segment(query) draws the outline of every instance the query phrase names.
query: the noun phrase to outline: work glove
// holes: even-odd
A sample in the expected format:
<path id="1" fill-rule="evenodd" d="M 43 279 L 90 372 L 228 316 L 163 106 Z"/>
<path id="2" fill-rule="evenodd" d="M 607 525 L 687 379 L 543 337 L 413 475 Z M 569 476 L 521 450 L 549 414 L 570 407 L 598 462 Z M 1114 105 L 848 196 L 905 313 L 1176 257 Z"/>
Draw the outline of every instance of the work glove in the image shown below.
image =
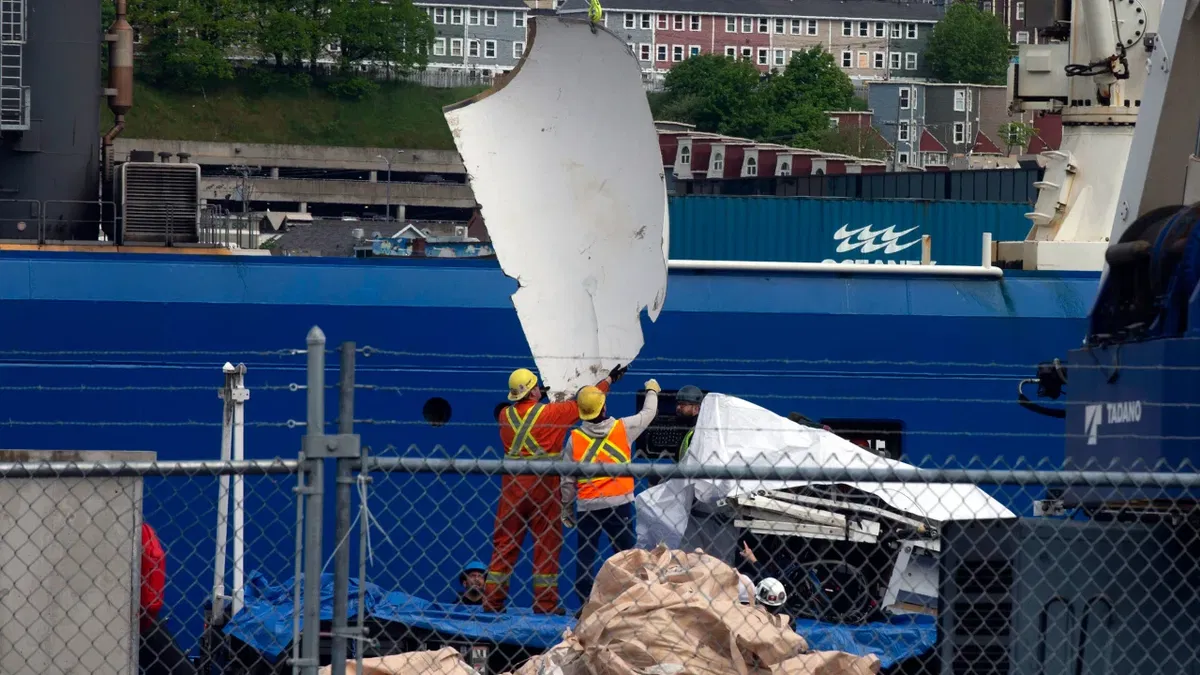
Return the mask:
<path id="1" fill-rule="evenodd" d="M 615 383 L 621 379 L 625 374 L 627 370 L 627 366 L 623 365 L 618 365 L 612 369 L 608 375 L 608 377 L 611 383 Z"/>
<path id="2" fill-rule="evenodd" d="M 661 392 L 661 388 L 659 384 L 656 380 L 652 378 L 646 381 L 644 385 L 645 390 L 654 392 L 659 393 Z"/>
<path id="3" fill-rule="evenodd" d="M 576 526 L 574 515 L 569 510 L 564 509 L 561 515 L 560 519 L 565 528 L 572 529 Z"/>

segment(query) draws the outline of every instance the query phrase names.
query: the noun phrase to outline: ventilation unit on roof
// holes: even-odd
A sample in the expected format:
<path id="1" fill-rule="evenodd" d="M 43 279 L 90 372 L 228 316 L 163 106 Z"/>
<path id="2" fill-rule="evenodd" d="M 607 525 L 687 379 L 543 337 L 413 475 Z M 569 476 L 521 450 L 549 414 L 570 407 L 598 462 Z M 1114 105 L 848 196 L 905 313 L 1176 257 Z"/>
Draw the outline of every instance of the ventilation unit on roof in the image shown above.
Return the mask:
<path id="1" fill-rule="evenodd" d="M 121 236 L 117 244 L 133 243 L 166 245 L 195 243 L 199 242 L 200 200 L 200 168 L 199 164 L 140 162 L 126 162 L 119 167 L 116 178 L 117 183 L 115 193 L 118 197 L 121 228 Z"/>

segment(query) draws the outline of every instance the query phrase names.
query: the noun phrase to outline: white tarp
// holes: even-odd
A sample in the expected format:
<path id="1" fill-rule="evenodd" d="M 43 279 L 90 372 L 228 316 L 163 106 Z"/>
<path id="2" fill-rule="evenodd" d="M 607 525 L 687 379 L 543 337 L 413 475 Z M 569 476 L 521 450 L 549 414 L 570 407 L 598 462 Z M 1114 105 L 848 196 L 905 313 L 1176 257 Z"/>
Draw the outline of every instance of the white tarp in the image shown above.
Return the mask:
<path id="1" fill-rule="evenodd" d="M 655 321 L 665 300 L 667 272 L 666 251 L 667 196 L 658 139 L 643 86 L 640 65 L 621 38 L 599 27 L 594 33 L 587 22 L 540 15 L 531 19 L 527 52 L 515 71 L 497 88 L 446 109 L 445 114 L 503 271 L 521 285 L 512 299 L 541 376 L 555 394 L 572 394 L 581 386 L 594 383 L 616 365 L 632 362 L 644 344 L 639 314 L 645 308 Z"/>
<path id="2" fill-rule="evenodd" d="M 830 432 L 806 427 L 747 401 L 716 393 L 705 396 L 684 465 L 703 464 L 829 468 L 914 467 L 899 461 L 882 458 Z M 694 506 L 711 509 L 718 500 L 763 489 L 772 490 L 815 484 L 811 481 L 788 482 L 748 480 L 695 480 L 675 479 L 646 490 L 637 497 L 638 547 L 649 548 L 664 542 L 668 547 L 679 547 L 689 526 L 689 517 Z M 975 485 L 938 483 L 883 483 L 853 482 L 845 484 L 873 494 L 899 511 L 935 521 L 1016 517 L 1011 511 Z"/>

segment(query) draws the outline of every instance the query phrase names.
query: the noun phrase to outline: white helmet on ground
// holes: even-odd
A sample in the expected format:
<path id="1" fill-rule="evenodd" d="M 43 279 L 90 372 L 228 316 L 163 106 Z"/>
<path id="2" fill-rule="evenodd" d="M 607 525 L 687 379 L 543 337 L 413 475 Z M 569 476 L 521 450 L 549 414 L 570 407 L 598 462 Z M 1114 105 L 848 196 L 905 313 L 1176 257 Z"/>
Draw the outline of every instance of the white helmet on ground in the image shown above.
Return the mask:
<path id="1" fill-rule="evenodd" d="M 757 587 L 756 593 L 756 597 L 759 603 L 766 606 L 775 608 L 783 605 L 786 600 L 786 592 L 782 583 L 777 578 L 769 577 L 760 581 Z"/>

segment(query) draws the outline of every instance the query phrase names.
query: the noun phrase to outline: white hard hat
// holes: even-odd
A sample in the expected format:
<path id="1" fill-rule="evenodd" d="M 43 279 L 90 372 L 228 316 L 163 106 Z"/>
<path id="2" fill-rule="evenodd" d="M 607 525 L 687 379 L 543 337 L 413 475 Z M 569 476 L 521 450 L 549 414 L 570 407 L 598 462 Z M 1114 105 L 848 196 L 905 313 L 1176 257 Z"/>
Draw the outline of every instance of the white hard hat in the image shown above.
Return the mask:
<path id="1" fill-rule="evenodd" d="M 739 574 L 739 589 L 738 594 L 740 603 L 745 604 L 749 604 L 752 596 L 755 592 L 755 588 L 753 582 L 747 575 Z"/>
<path id="2" fill-rule="evenodd" d="M 786 592 L 782 583 L 777 579 L 772 577 L 768 577 L 759 582 L 756 593 L 756 598 L 760 604 L 770 607 L 780 607 L 786 602 Z"/>

